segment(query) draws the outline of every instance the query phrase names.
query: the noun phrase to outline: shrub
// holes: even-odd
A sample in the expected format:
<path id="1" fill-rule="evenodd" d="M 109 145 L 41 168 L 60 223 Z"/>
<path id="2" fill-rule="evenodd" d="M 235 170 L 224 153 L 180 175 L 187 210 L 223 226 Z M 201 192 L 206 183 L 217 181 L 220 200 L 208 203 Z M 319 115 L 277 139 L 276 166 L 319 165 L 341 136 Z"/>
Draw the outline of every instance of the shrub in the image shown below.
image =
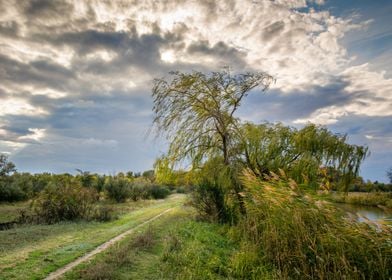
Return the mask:
<path id="1" fill-rule="evenodd" d="M 109 197 L 117 202 L 123 202 L 128 198 L 130 197 L 131 189 L 131 184 L 128 179 L 124 178 L 116 177 L 118 178 L 110 178 L 105 184 L 105 188 Z"/>
<path id="2" fill-rule="evenodd" d="M 101 222 L 105 222 L 113 220 L 117 218 L 114 214 L 114 208 L 109 206 L 99 206 L 94 209 L 91 219 Z"/>
<path id="3" fill-rule="evenodd" d="M 46 187 L 32 203 L 32 209 L 38 222 L 42 222 L 52 224 L 61 221 L 69 220 L 88 219 L 93 208 L 93 204 L 97 199 L 97 194 L 94 190 L 81 187 L 79 184 L 54 184 L 52 183 Z"/>
<path id="4" fill-rule="evenodd" d="M 191 195 L 191 203 L 196 209 L 200 218 L 211 221 L 224 222 L 227 220 L 228 212 L 226 207 L 224 190 L 217 184 L 206 181 L 197 185 Z"/>
<path id="5" fill-rule="evenodd" d="M 169 187 L 153 184 L 144 178 L 138 178 L 131 184 L 130 197 L 131 199 L 135 201 L 141 199 L 161 199 L 165 198 L 170 194 L 170 190 L 167 188 Z"/>
<path id="6" fill-rule="evenodd" d="M 22 187 L 16 183 L 9 177 L 7 178 L 0 178 L 0 201 L 4 201 L 11 202 L 25 200 L 28 198 L 28 194 L 24 191 Z"/>
<path id="7" fill-rule="evenodd" d="M 132 247 L 138 249 L 142 250 L 145 249 L 149 249 L 153 247 L 155 243 L 155 235 L 153 229 L 150 227 L 149 226 L 146 230 L 137 236 L 135 238 L 132 242 Z"/>
<path id="8" fill-rule="evenodd" d="M 236 222 L 238 211 L 240 207 L 239 191 L 234 174 L 235 173 L 234 168 L 225 166 L 221 158 L 215 158 L 205 163 L 199 172 L 198 176 L 199 178 L 191 194 L 191 203 L 196 209 L 200 217 L 206 220 L 220 222 L 220 223 L 231 222 Z"/>
<path id="9" fill-rule="evenodd" d="M 157 199 L 163 199 L 167 197 L 170 193 L 170 191 L 167 186 L 154 185 L 150 185 L 149 187 L 148 185 L 147 191 L 150 198 Z"/>
<path id="10" fill-rule="evenodd" d="M 138 183 L 134 183 L 131 185 L 130 194 L 130 198 L 134 201 L 136 201 L 142 199 L 146 199 L 148 198 L 148 194 L 146 190 L 146 185 Z"/>

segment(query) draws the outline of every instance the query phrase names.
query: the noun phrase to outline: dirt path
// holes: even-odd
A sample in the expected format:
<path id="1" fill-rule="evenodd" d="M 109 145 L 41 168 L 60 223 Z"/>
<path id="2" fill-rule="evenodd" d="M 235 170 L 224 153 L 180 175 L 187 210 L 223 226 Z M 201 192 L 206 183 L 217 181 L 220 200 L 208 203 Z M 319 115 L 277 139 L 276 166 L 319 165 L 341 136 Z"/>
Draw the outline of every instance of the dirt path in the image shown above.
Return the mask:
<path id="1" fill-rule="evenodd" d="M 175 207 L 168 209 L 153 217 L 130 229 L 111 239 L 102 244 L 92 251 L 81 257 L 75 260 L 61 268 L 49 274 L 44 280 L 51 280 L 56 279 L 60 277 L 64 274 L 78 265 L 91 259 L 97 254 L 102 252 L 108 248 L 115 243 L 119 241 L 128 235 L 132 233 L 137 229 L 149 223 L 163 215 L 171 210 Z"/>

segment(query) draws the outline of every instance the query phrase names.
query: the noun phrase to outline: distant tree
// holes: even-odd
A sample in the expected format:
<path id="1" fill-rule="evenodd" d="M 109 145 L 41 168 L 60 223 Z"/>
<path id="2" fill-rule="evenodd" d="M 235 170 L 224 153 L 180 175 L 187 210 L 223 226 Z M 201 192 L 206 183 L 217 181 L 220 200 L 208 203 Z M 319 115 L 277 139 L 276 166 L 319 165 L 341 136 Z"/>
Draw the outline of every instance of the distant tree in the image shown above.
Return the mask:
<path id="1" fill-rule="evenodd" d="M 153 182 L 155 178 L 154 171 L 155 170 L 146 170 L 148 171 L 144 171 L 142 174 L 142 177 L 149 180 L 151 182 Z"/>
<path id="2" fill-rule="evenodd" d="M 0 177 L 6 176 L 10 174 L 11 173 L 15 172 L 16 170 L 15 164 L 13 163 L 8 160 L 8 156 L 4 155 L 5 154 L 0 154 Z"/>
<path id="3" fill-rule="evenodd" d="M 168 155 L 172 160 L 180 160 L 186 158 L 190 158 L 193 164 L 198 163 L 207 156 L 222 156 L 226 165 L 229 165 L 231 155 L 230 150 L 239 120 L 234 115 L 240 106 L 243 99 L 253 89 L 259 86 L 265 91 L 274 79 L 266 73 L 257 73 L 233 74 L 227 69 L 220 72 L 214 72 L 207 74 L 200 72 L 184 73 L 171 71 L 169 79 L 156 79 L 153 88 L 154 110 L 155 116 L 153 123 L 158 130 L 166 135 L 170 143 Z"/>
<path id="4" fill-rule="evenodd" d="M 392 167 L 388 169 L 386 173 L 390 183 L 392 184 Z"/>
<path id="5" fill-rule="evenodd" d="M 88 188 L 93 186 L 95 178 L 93 174 L 92 174 L 88 171 L 83 171 L 80 169 L 76 169 L 76 170 L 79 174 L 79 176 L 78 176 L 83 187 L 87 187 Z"/>
<path id="6" fill-rule="evenodd" d="M 126 171 L 126 177 L 129 179 L 133 179 L 134 177 L 134 173 L 132 171 L 128 171 L 127 173 Z"/>

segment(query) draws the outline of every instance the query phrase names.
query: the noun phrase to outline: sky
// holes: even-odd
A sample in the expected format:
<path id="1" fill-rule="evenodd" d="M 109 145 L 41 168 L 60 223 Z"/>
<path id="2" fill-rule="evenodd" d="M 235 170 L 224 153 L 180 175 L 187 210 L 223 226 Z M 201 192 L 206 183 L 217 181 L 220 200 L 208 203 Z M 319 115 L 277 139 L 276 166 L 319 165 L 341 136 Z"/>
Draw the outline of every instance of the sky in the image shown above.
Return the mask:
<path id="1" fill-rule="evenodd" d="M 381 0 L 274 0 L 217 0 L 119 1 L 43 0 L 0 0 L 0 153 L 6 153 L 20 172 L 34 172 L 75 173 L 76 168 L 86 171 L 111 174 L 121 171 L 140 171 L 151 169 L 155 158 L 165 152 L 167 145 L 163 139 L 157 139 L 148 134 L 153 119 L 151 91 L 153 79 L 167 76 L 170 70 L 216 72 L 228 65 L 234 72 L 261 71 L 269 73 L 277 80 L 268 92 L 254 90 L 243 104 L 237 116 L 243 120 L 259 123 L 264 121 L 279 122 L 299 128 L 309 122 L 326 126 L 335 133 L 347 134 L 349 143 L 368 146 L 371 153 L 362 166 L 361 174 L 365 179 L 387 181 L 385 173 L 392 163 L 392 2 Z"/>

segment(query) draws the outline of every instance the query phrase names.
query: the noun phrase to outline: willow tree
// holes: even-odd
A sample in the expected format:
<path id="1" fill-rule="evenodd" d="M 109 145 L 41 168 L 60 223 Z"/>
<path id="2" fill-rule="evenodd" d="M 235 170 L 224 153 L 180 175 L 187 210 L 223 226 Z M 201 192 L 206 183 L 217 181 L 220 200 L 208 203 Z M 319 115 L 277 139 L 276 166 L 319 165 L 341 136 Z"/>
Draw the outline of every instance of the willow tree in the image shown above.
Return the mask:
<path id="1" fill-rule="evenodd" d="M 168 155 L 172 160 L 176 161 L 186 158 L 190 159 L 194 165 L 209 157 L 222 156 L 225 164 L 229 166 L 232 155 L 231 151 L 234 135 L 236 134 L 239 121 L 234 115 L 240 106 L 242 101 L 253 88 L 260 87 L 263 92 L 269 87 L 273 79 L 270 75 L 263 73 L 232 74 L 229 70 L 225 70 L 208 74 L 195 71 L 191 73 L 171 72 L 169 79 L 158 79 L 154 80 L 153 92 L 154 106 L 153 110 L 155 114 L 154 123 L 158 131 L 165 134 L 170 143 Z"/>
<path id="2" fill-rule="evenodd" d="M 266 123 L 257 125 L 248 123 L 241 126 L 240 139 L 238 143 L 237 152 L 238 161 L 246 168 L 251 170 L 254 174 L 260 177 L 268 176 L 271 171 L 276 173 L 281 169 L 290 177 L 299 182 L 305 182 L 310 184 L 327 183 L 337 183 L 346 190 L 352 181 L 358 174 L 360 165 L 368 154 L 368 148 L 361 146 L 348 144 L 346 135 L 342 135 L 334 134 L 324 127 L 317 126 L 313 124 L 309 124 L 298 130 L 292 127 L 285 126 L 281 124 L 274 124 Z M 320 176 L 323 182 L 320 182 Z"/>

